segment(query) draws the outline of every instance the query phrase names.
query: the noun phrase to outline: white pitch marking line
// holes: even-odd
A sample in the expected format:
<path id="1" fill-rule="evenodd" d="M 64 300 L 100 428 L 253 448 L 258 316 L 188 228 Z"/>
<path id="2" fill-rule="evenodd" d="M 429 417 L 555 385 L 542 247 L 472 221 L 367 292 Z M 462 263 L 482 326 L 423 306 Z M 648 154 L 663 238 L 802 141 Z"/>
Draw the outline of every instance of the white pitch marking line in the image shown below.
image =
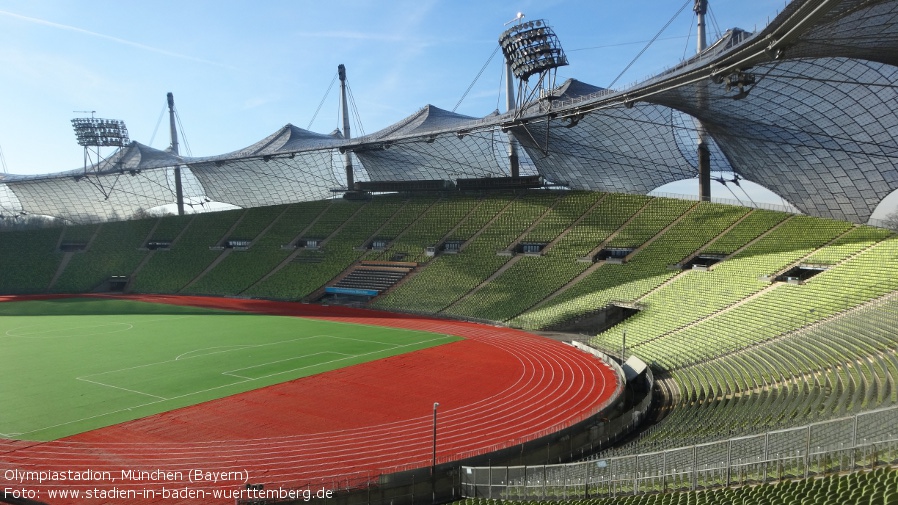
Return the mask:
<path id="1" fill-rule="evenodd" d="M 177 361 L 182 359 L 189 359 L 223 353 L 250 348 L 258 348 L 294 342 L 316 338 L 329 337 L 326 335 L 311 335 L 313 336 L 300 337 L 293 339 L 257 344 L 236 344 L 228 346 L 218 346 L 196 349 L 180 354 L 173 360 L 164 361 L 166 362 Z M 225 349 L 223 350 L 204 354 L 200 354 L 193 356 L 183 357 L 189 354 L 201 351 L 214 349 Z"/>
<path id="2" fill-rule="evenodd" d="M 323 335 L 315 335 L 317 336 L 303 337 L 289 340 L 260 344 L 252 345 L 246 344 L 239 347 L 221 346 L 229 349 L 220 351 L 188 357 L 183 359 L 189 359 L 240 350 L 247 348 L 243 346 L 248 346 L 254 348 L 275 345 L 313 338 L 327 337 Z M 125 371 L 134 369 L 143 368 L 176 361 L 181 357 L 192 352 L 216 348 L 218 347 L 209 348 L 195 349 L 182 354 L 175 358 L 158 362 L 148 363 L 120 369 L 101 372 L 84 376 L 85 377 L 90 377 Z"/>
<path id="3" fill-rule="evenodd" d="M 239 377 L 231 372 L 236 372 L 246 370 L 262 367 L 273 364 L 320 355 L 325 354 L 339 354 L 345 356 L 350 357 L 355 355 L 331 351 L 324 351 L 306 355 L 296 356 L 279 360 L 259 364 L 241 368 L 220 372 L 224 375 L 233 375 Z M 310 365 L 312 366 L 318 365 L 316 364 Z"/>
<path id="4" fill-rule="evenodd" d="M 267 375 L 254 378 L 249 378 L 224 372 L 222 374 L 246 379 L 248 381 L 263 379 L 312 367 L 324 365 L 341 361 L 374 354 L 391 351 L 396 349 L 434 341 L 442 339 L 444 337 L 437 337 L 432 339 L 418 342 L 414 342 L 400 345 L 395 345 L 386 349 L 382 349 L 360 354 L 347 355 L 343 353 L 331 352 L 324 352 L 331 354 L 343 354 L 345 357 L 318 363 L 297 368 L 274 373 Z M 310 356 L 324 353 L 317 353 Z"/>
<path id="5" fill-rule="evenodd" d="M 157 400 L 130 407 L 116 410 L 61 423 L 18 434 L 21 435 L 26 435 L 37 432 L 56 428 L 72 424 L 102 417 L 133 409 L 145 407 L 159 403 L 163 400 Z M 256 379 L 247 379 L 236 382 L 180 395 L 169 398 L 166 400 L 174 400 L 219 389 L 233 386 L 255 380 Z M 405 346 L 418 344 L 432 341 L 447 337 L 453 337 L 450 335 L 443 335 L 436 338 L 404 345 Z M 352 323 L 341 323 L 337 322 L 337 324 L 354 324 Z M 367 326 L 357 324 L 354 326 Z M 373 352 L 384 352 L 382 350 Z M 410 331 L 418 331 L 416 330 L 407 330 Z"/>
<path id="6" fill-rule="evenodd" d="M 163 400 L 168 400 L 168 398 L 163 397 L 126 388 L 94 381 L 81 377 L 76 377 L 76 380 L 79 380 L 99 385 L 117 389 L 122 390 L 129 392 L 152 397 L 157 398 Z"/>
<path id="7" fill-rule="evenodd" d="M 19 327 L 7 330 L 5 336 L 13 338 L 38 339 L 46 339 L 69 338 L 86 337 L 100 335 L 106 335 L 126 331 L 133 329 L 133 324 L 122 322 L 115 322 L 99 325 L 83 326 L 71 328 L 76 330 L 102 328 L 112 326 L 127 326 L 127 328 L 120 329 L 107 332 L 79 334 L 75 335 L 43 336 L 39 335 L 57 332 L 62 330 L 53 329 L 37 331 L 31 333 L 17 334 L 12 332 L 28 328 L 28 326 Z"/>
<path id="8" fill-rule="evenodd" d="M 70 338 L 85 337 L 99 335 L 105 335 L 133 329 L 135 324 L 163 322 L 187 318 L 190 315 L 167 317 L 154 319 L 140 320 L 139 322 L 131 321 L 121 321 L 111 322 L 99 325 L 76 327 L 77 329 L 92 328 L 100 328 L 115 325 L 125 325 L 129 328 L 111 332 L 74 335 L 64 335 L 53 337 L 47 337 L 33 336 L 42 334 L 51 333 L 58 330 L 44 330 L 31 333 L 21 334 L 10 333 L 23 329 L 35 326 L 35 324 L 8 329 L 1 337 L 40 339 L 59 338 Z"/>
<path id="9" fill-rule="evenodd" d="M 223 353 L 246 348 L 257 347 L 259 345 L 247 344 L 236 344 L 229 346 L 219 346 L 197 349 L 185 352 L 175 357 L 174 361 L 181 360 L 185 356 L 201 351 L 216 349 L 224 349 L 224 350 L 211 353 L 201 354 L 194 356 L 190 356 L 185 359 L 202 356 L 207 356 L 213 354 Z"/>

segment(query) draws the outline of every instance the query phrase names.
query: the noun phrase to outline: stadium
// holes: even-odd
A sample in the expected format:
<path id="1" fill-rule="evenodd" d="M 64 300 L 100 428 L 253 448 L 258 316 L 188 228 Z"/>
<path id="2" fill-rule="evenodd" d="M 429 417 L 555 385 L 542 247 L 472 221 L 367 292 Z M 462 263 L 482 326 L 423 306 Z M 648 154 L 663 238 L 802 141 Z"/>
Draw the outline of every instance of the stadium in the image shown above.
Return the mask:
<path id="1" fill-rule="evenodd" d="M 83 169 L 48 175 L 0 175 L 0 347 L 5 369 L 0 386 L 0 502 L 17 504 L 116 503 L 289 503 L 402 504 L 459 502 L 475 505 L 551 502 L 584 504 L 685 503 L 898 503 L 898 259 L 897 235 L 875 213 L 898 187 L 898 0 L 792 0 L 767 26 L 753 33 L 733 28 L 711 44 L 703 42 L 707 1 L 695 0 L 700 49 L 695 56 L 629 88 L 605 89 L 572 79 L 557 84 L 555 70 L 568 62 L 560 41 L 546 21 L 517 19 L 498 39 L 507 67 L 507 111 L 474 118 L 428 105 L 392 126 L 354 138 L 350 133 L 345 67 L 339 66 L 343 129 L 324 135 L 289 124 L 250 146 L 214 157 L 180 155 L 174 97 L 168 94 L 172 145 L 162 151 L 129 139 L 123 121 L 89 117 L 72 121 L 85 158 Z M 712 197 L 711 188 L 738 188 L 745 180 L 770 189 L 788 206 Z M 697 177 L 696 198 L 650 195 L 658 186 Z"/>

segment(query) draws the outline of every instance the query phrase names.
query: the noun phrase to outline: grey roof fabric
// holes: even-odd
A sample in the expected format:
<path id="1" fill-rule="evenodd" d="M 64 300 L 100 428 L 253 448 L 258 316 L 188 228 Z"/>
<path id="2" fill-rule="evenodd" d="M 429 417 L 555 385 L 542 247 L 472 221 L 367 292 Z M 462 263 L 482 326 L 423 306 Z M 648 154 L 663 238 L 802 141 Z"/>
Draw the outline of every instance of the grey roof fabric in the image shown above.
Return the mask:
<path id="1" fill-rule="evenodd" d="M 56 177 L 37 178 L 6 182 L 7 186 L 16 196 L 24 212 L 63 218 L 77 223 L 129 219 L 139 210 L 145 210 L 175 202 L 173 186 L 169 186 L 170 169 L 142 170 L 134 175 L 127 172 L 101 175 Z"/>
<path id="2" fill-rule="evenodd" d="M 190 169 L 201 183 L 207 197 L 215 201 L 223 202 L 242 207 L 251 207 L 330 198 L 334 195 L 331 190 L 345 186 L 339 175 L 342 170 L 342 160 L 335 157 L 337 153 L 333 150 L 314 150 L 310 151 L 259 157 L 250 157 L 194 163 L 189 164 Z"/>
<path id="3" fill-rule="evenodd" d="M 613 192 L 646 193 L 661 185 L 694 176 L 697 156 L 696 129 L 689 118 L 674 109 L 648 104 L 642 104 L 631 108 L 620 106 L 585 115 L 572 125 L 571 121 L 538 122 L 516 127 L 512 130 L 541 173 L 547 180 L 576 189 L 597 190 Z M 712 170 L 729 171 L 729 166 L 725 157 L 712 155 Z M 720 153 L 715 144 L 711 153 Z"/>
<path id="4" fill-rule="evenodd" d="M 766 28 L 754 36 L 734 29 L 706 52 L 630 89 L 596 93 L 581 99 L 556 100 L 550 116 L 534 110 L 525 127 L 514 128 L 517 137 L 530 146 L 547 130 L 551 131 L 547 157 L 533 156 L 543 173 L 580 188 L 641 192 L 664 180 L 695 174 L 693 158 L 683 164 L 664 129 L 687 131 L 696 128 L 652 108 L 659 107 L 680 111 L 698 120 L 712 141 L 712 167 L 716 170 L 732 170 L 744 178 L 770 188 L 806 214 L 865 223 L 885 196 L 898 189 L 896 138 L 898 131 L 898 93 L 896 87 L 898 48 L 898 3 L 894 1 L 819 0 L 793 2 Z M 740 71 L 754 75 L 756 83 L 726 90 L 727 77 Z M 674 135 L 689 152 L 688 133 Z M 581 116 L 579 125 L 567 129 L 560 127 Z M 585 121 L 588 131 L 577 131 Z M 645 114 L 634 112 L 647 107 Z"/>
<path id="5" fill-rule="evenodd" d="M 395 125 L 357 140 L 359 146 L 355 151 L 372 180 L 452 180 L 463 178 L 509 176 L 509 169 L 502 153 L 506 141 L 500 133 L 494 130 L 478 130 L 470 134 L 458 133 L 482 127 L 484 121 L 448 111 L 429 105 Z"/>
<path id="6" fill-rule="evenodd" d="M 629 105 L 635 110 L 647 104 L 679 110 L 699 120 L 720 150 L 721 155 L 735 172 L 776 192 L 806 214 L 865 223 L 881 200 L 898 187 L 896 130 L 896 68 L 893 64 L 898 54 L 898 2 L 834 1 L 794 2 L 763 31 L 753 36 L 739 35 L 740 43 L 720 42 L 701 55 L 633 88 L 556 108 L 560 125 L 566 115 L 579 114 L 614 117 Z M 638 192 L 655 181 L 665 179 L 675 158 L 654 167 L 657 160 L 650 157 L 651 163 L 625 165 L 632 171 L 628 178 L 651 183 L 625 181 Z M 740 70 L 754 75 L 756 83 L 745 87 L 741 95 L 738 88 L 726 89 L 726 77 Z M 656 135 L 658 153 L 673 153 L 670 140 Z M 606 187 L 587 177 L 581 187 L 597 190 Z M 602 153 L 602 144 L 594 141 L 591 154 Z M 594 168 L 593 176 L 609 165 Z M 629 130 L 648 127 L 631 125 Z"/>
<path id="7" fill-rule="evenodd" d="M 229 160 L 301 151 L 325 149 L 335 149 L 344 143 L 342 136 L 338 130 L 328 135 L 313 132 L 299 128 L 291 124 L 287 124 L 267 137 L 245 148 L 226 154 L 208 157 L 190 159 L 190 163 L 204 163 L 210 161 Z"/>
<path id="8" fill-rule="evenodd" d="M 475 126 L 483 122 L 479 119 L 444 110 L 432 105 L 428 105 L 393 125 L 371 134 L 357 139 L 358 143 L 368 143 L 378 141 L 397 140 L 409 137 L 417 137 L 428 134 L 444 133 L 448 131 L 454 131 L 470 126 Z"/>
<path id="9" fill-rule="evenodd" d="M 702 53 L 627 89 L 607 90 L 571 79 L 547 93 L 549 97 L 509 113 L 473 118 L 428 105 L 398 123 L 361 138 L 343 139 L 339 132 L 318 135 L 289 124 L 249 147 L 218 156 L 189 159 L 134 143 L 90 171 L 95 175 L 74 181 L 83 169 L 47 176 L 0 176 L 0 206 L 3 210 L 98 219 L 127 216 L 136 209 L 174 203 L 171 173 L 176 165 L 190 177 L 190 195 L 196 201 L 212 200 L 248 207 L 326 198 L 345 185 L 342 154 L 350 151 L 358 180 L 422 180 L 509 176 L 505 142 L 509 131 L 521 144 L 526 167 L 534 167 L 547 180 L 580 189 L 646 193 L 666 183 L 695 176 L 697 136 L 700 129 L 711 150 L 713 171 L 731 172 L 773 190 L 807 214 L 864 223 L 886 195 L 898 189 L 898 87 L 898 0 L 794 0 L 765 29 L 753 34 L 734 28 Z"/>
<path id="10" fill-rule="evenodd" d="M 652 100 L 677 106 L 700 120 L 728 156 L 737 172 L 746 178 L 771 188 L 805 213 L 863 223 L 869 218 L 878 202 L 898 187 L 898 144 L 894 135 L 898 128 L 898 117 L 895 113 L 895 90 L 887 90 L 898 78 L 898 68 L 877 62 L 842 58 L 817 58 L 778 62 L 756 66 L 753 72 L 764 77 L 743 100 L 735 100 L 720 86 L 706 85 L 707 105 L 698 104 L 698 84 L 659 94 Z M 844 82 L 866 83 L 862 85 L 845 86 Z"/>

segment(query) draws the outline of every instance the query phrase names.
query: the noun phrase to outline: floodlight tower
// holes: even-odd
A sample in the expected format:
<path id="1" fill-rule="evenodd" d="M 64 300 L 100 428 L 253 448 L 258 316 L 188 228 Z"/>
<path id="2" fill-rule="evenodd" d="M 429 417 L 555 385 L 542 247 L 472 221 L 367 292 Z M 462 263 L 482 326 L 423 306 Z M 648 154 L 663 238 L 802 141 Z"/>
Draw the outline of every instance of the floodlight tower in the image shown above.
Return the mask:
<path id="1" fill-rule="evenodd" d="M 167 97 L 170 119 L 171 151 L 174 155 L 179 155 L 179 150 L 173 94 L 174 93 L 168 92 Z M 176 195 L 176 200 L 178 213 L 179 217 L 184 215 L 184 207 L 183 194 L 180 165 L 175 165 L 174 172 Z"/>
<path id="2" fill-rule="evenodd" d="M 521 13 L 517 19 L 518 23 L 501 34 L 499 42 L 506 60 L 518 82 L 517 106 L 515 116 L 520 117 L 524 111 L 524 105 L 531 102 L 535 96 L 540 99 L 539 107 L 543 111 L 548 111 L 551 107 L 551 95 L 544 91 L 554 89 L 556 72 L 557 67 L 568 65 L 568 61 L 559 41 L 551 27 L 543 20 L 521 22 L 523 16 Z M 531 86 L 528 79 L 535 75 L 539 76 L 536 83 Z"/>
<path id="3" fill-rule="evenodd" d="M 71 120 L 78 144 L 84 148 L 84 175 L 74 177 L 76 181 L 85 178 L 99 189 L 108 200 L 112 188 L 104 188 L 99 176 L 104 167 L 102 166 L 101 147 L 118 147 L 118 153 L 122 155 L 124 149 L 130 142 L 127 128 L 123 120 L 103 119 L 94 117 L 95 111 L 75 111 L 78 112 L 91 113 L 91 118 L 76 118 Z M 97 175 L 96 182 L 90 180 L 89 175 Z"/>
<path id="4" fill-rule="evenodd" d="M 341 98 L 343 130 L 343 135 L 345 141 L 351 139 L 350 128 L 350 123 L 348 111 L 347 91 L 346 82 L 346 72 L 344 64 L 338 65 L 338 75 L 341 85 Z M 343 154 L 347 186 L 347 191 L 352 191 L 354 184 L 354 176 L 351 156 L 351 152 L 347 149 Z"/>
<path id="5" fill-rule="evenodd" d="M 697 129 L 697 148 L 699 191 L 699 199 L 702 201 L 711 201 L 711 173 L 710 152 L 707 141 L 704 127 L 699 120 L 696 119 Z M 705 16 L 707 12 L 708 0 L 695 0 L 694 7 L 694 11 L 697 17 L 697 54 L 701 54 L 707 48 L 707 42 L 705 28 Z M 700 87 L 698 98 L 699 107 L 703 109 L 707 106 L 708 97 L 706 91 Z"/>

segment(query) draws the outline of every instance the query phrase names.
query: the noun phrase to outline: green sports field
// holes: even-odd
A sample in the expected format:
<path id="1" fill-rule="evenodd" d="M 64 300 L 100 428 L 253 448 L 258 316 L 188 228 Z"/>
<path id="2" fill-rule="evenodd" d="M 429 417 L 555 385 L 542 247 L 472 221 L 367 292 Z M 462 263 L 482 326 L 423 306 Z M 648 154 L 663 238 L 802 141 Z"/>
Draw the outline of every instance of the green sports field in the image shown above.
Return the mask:
<path id="1" fill-rule="evenodd" d="M 0 438 L 50 440 L 359 363 L 366 362 L 455 341 L 457 337 L 424 332 L 282 316 L 260 315 L 135 301 L 77 298 L 40 301 L 0 302 L 0 407 Z"/>

